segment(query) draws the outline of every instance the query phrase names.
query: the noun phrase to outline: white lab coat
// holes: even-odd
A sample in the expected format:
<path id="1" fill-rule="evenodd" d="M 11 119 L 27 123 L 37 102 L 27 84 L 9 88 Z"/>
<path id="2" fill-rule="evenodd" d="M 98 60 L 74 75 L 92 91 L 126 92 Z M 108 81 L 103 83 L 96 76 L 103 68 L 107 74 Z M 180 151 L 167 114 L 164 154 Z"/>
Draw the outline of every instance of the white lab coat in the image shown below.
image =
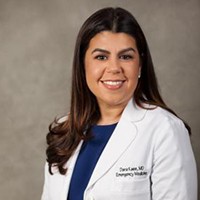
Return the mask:
<path id="1" fill-rule="evenodd" d="M 148 110 L 136 106 L 134 102 L 130 101 L 124 111 L 119 122 L 99 159 L 84 193 L 84 200 L 197 200 L 197 176 L 195 160 L 193 154 L 188 133 L 181 120 L 165 110 L 158 107 L 156 109 Z M 42 200 L 67 200 L 67 196 L 72 172 L 82 143 L 81 141 L 76 151 L 66 165 L 69 168 L 66 175 L 59 174 L 58 170 L 54 168 L 54 175 L 49 175 L 47 163 L 45 167 L 45 182 L 42 196 Z"/>

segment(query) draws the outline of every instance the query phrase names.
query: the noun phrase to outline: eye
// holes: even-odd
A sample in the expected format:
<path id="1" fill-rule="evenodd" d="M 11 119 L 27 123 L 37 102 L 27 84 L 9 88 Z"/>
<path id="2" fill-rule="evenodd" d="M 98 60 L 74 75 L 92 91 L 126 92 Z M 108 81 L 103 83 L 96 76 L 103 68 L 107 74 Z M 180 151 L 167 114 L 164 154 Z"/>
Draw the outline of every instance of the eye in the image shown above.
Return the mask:
<path id="1" fill-rule="evenodd" d="M 132 55 L 128 55 L 124 54 L 126 55 L 121 55 L 119 58 L 123 60 L 129 60 L 133 59 L 133 56 Z"/>
<path id="2" fill-rule="evenodd" d="M 95 59 L 100 60 L 107 60 L 107 56 L 103 55 L 97 55 L 96 57 L 95 55 Z"/>

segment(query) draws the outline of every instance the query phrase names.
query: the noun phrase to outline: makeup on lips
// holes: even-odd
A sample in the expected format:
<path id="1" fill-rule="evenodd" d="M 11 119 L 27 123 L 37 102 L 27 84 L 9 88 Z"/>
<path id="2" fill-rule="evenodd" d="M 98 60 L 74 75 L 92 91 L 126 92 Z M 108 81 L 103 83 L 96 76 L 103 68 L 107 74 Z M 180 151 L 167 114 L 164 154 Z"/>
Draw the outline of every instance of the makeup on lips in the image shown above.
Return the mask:
<path id="1" fill-rule="evenodd" d="M 123 84 L 125 81 L 126 80 L 104 80 L 106 81 L 101 80 L 101 83 L 108 89 L 115 90 L 121 88 Z"/>

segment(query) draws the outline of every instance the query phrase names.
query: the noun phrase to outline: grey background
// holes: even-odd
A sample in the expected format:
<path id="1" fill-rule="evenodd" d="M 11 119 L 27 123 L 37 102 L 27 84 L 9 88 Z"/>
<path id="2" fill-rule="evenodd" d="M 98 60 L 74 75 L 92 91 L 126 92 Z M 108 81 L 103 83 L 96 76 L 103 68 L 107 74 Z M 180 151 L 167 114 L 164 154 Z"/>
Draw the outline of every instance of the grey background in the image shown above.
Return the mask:
<path id="1" fill-rule="evenodd" d="M 200 135 L 200 95 L 199 91 L 200 79 L 200 66 L 199 62 L 200 54 L 200 0 L 167 0 L 163 1 L 157 0 L 103 0 L 99 1 L 89 0 L 82 1 L 68 0 L 0 0 L 0 163 L 0 200 L 31 200 L 40 199 L 43 182 L 43 168 L 45 160 L 45 137 L 48 130 L 48 126 L 55 116 L 61 116 L 68 112 L 69 100 L 72 58 L 76 35 L 83 21 L 91 14 L 98 9 L 107 6 L 121 6 L 132 12 L 143 28 L 148 41 L 160 84 L 161 92 L 167 103 L 174 110 L 191 125 L 193 132 L 191 139 L 198 166 L 200 168 L 200 147 L 199 143 Z"/>

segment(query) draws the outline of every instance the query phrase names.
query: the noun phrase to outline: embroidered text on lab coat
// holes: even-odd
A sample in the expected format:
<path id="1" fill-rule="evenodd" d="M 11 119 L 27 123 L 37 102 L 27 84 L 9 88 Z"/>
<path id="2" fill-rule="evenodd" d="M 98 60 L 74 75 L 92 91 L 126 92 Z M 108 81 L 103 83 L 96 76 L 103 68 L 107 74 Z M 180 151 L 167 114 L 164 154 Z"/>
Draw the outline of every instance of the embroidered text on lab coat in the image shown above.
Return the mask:
<path id="1" fill-rule="evenodd" d="M 123 178 L 129 177 L 129 178 L 133 177 L 144 178 L 147 176 L 147 171 L 146 171 L 144 166 L 138 166 L 136 167 L 120 167 L 118 171 L 116 173 L 116 177 L 120 178 L 121 177 L 125 177 Z"/>

